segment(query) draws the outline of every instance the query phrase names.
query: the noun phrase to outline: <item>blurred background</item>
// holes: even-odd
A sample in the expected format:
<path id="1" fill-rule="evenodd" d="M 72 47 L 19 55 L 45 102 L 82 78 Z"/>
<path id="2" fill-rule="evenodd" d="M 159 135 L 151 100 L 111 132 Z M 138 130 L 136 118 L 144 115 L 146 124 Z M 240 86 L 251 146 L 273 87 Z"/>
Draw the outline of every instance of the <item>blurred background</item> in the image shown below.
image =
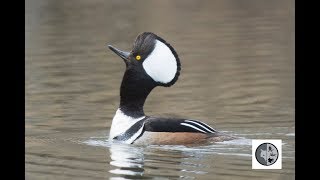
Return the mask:
<path id="1" fill-rule="evenodd" d="M 115 177 L 132 178 L 194 178 L 207 179 L 214 176 L 220 179 L 294 179 L 294 147 L 295 109 L 294 86 L 295 47 L 294 0 L 270 0 L 266 1 L 246 0 L 203 0 L 199 1 L 185 0 L 150 0 L 89 0 L 27 0 L 25 10 L 25 107 L 26 179 L 103 179 Z M 125 68 L 124 62 L 107 48 L 107 44 L 129 51 L 137 35 L 146 31 L 154 32 L 172 45 L 179 55 L 182 66 L 181 74 L 176 84 L 170 88 L 158 87 L 151 92 L 145 104 L 145 113 L 149 115 L 170 116 L 199 119 L 219 130 L 247 139 L 266 138 L 283 140 L 283 169 L 279 171 L 251 171 L 251 144 L 226 144 L 201 147 L 140 148 L 124 146 L 114 147 L 105 144 L 113 116 L 119 104 L 119 88 Z M 114 156 L 114 152 L 122 152 L 127 155 Z"/>

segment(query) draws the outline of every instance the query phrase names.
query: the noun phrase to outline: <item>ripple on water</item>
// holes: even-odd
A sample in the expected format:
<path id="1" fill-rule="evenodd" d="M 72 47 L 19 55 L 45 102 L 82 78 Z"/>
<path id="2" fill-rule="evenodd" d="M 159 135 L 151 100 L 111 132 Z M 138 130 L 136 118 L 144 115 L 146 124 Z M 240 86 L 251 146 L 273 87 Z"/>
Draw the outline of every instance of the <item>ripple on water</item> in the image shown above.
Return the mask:
<path id="1" fill-rule="evenodd" d="M 83 143 L 88 145 L 91 146 L 98 146 L 107 147 L 113 149 L 117 149 L 124 148 L 125 150 L 130 149 L 140 148 L 145 149 L 157 149 L 171 151 L 197 152 L 199 153 L 208 154 L 208 153 L 215 154 L 234 155 L 243 156 L 251 156 L 251 151 L 247 151 L 251 148 L 251 139 L 248 139 L 242 138 L 229 141 L 219 142 L 214 143 L 206 145 L 200 145 L 194 146 L 196 145 L 151 145 L 143 147 L 139 146 L 132 145 L 128 145 L 116 143 L 109 143 L 108 138 L 102 137 L 93 137 L 88 140 L 84 141 Z M 246 151 L 248 153 L 242 153 Z"/>

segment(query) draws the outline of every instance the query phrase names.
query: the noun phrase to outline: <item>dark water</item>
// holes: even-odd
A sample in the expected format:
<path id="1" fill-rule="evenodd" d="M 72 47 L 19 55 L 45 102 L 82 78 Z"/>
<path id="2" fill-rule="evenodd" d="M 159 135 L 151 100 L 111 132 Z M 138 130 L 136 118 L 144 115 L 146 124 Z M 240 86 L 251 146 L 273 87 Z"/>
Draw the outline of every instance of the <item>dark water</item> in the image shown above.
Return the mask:
<path id="1" fill-rule="evenodd" d="M 26 147 L 25 161 L 26 165 L 26 179 L 146 179 L 150 178 L 163 179 L 294 179 L 295 171 L 295 150 L 294 46 L 294 1 L 258 1 L 252 0 L 198 1 L 184 0 L 177 1 L 89 0 L 26 0 L 26 63 L 26 77 L 25 81 L 26 93 L 25 137 Z M 120 58 L 106 48 L 106 42 L 125 50 L 130 50 L 135 36 L 144 31 L 152 31 L 165 39 L 174 46 L 179 54 L 182 65 L 181 76 L 175 85 L 169 88 L 157 87 L 150 95 L 145 105 L 145 114 L 166 116 L 187 117 L 201 120 L 217 129 L 244 138 L 240 140 L 203 146 L 158 146 L 138 147 L 129 145 L 109 144 L 107 138 L 112 119 L 119 103 L 119 88 L 125 66 Z M 283 159 L 282 170 L 251 170 L 251 139 L 279 139 L 283 140 Z"/>

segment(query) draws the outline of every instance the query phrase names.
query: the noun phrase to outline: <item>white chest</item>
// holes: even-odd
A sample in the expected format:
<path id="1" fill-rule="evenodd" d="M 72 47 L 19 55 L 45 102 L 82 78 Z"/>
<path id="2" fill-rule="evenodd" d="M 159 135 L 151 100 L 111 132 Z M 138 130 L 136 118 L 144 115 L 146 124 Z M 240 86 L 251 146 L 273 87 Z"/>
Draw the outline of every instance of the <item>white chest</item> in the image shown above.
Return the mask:
<path id="1" fill-rule="evenodd" d="M 112 121 L 112 123 L 109 136 L 109 140 L 111 140 L 115 137 L 123 133 L 127 130 L 134 124 L 140 120 L 146 117 L 144 116 L 138 118 L 134 118 L 126 115 L 119 109 L 118 109 Z"/>

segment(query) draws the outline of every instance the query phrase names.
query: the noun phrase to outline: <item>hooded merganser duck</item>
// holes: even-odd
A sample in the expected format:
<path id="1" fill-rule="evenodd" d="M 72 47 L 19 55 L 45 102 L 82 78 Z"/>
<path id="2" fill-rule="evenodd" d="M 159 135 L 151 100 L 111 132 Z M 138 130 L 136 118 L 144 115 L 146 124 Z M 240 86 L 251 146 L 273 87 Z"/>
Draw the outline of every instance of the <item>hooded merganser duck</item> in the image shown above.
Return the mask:
<path id="1" fill-rule="evenodd" d="M 168 144 L 195 144 L 212 141 L 214 142 L 234 139 L 235 138 L 217 131 L 208 125 L 197 120 L 176 118 L 167 118 L 147 116 L 144 113 L 143 107 L 146 99 L 152 89 L 158 86 L 170 87 L 177 81 L 180 74 L 181 64 L 178 55 L 172 46 L 160 37 L 150 32 L 145 32 L 137 36 L 133 46 L 133 49 L 129 52 L 122 51 L 110 45 L 107 46 L 115 53 L 123 59 L 126 65 L 126 70 L 124 74 L 120 90 L 120 105 L 113 119 L 109 136 L 109 141 L 118 141 L 130 144 Z"/>

